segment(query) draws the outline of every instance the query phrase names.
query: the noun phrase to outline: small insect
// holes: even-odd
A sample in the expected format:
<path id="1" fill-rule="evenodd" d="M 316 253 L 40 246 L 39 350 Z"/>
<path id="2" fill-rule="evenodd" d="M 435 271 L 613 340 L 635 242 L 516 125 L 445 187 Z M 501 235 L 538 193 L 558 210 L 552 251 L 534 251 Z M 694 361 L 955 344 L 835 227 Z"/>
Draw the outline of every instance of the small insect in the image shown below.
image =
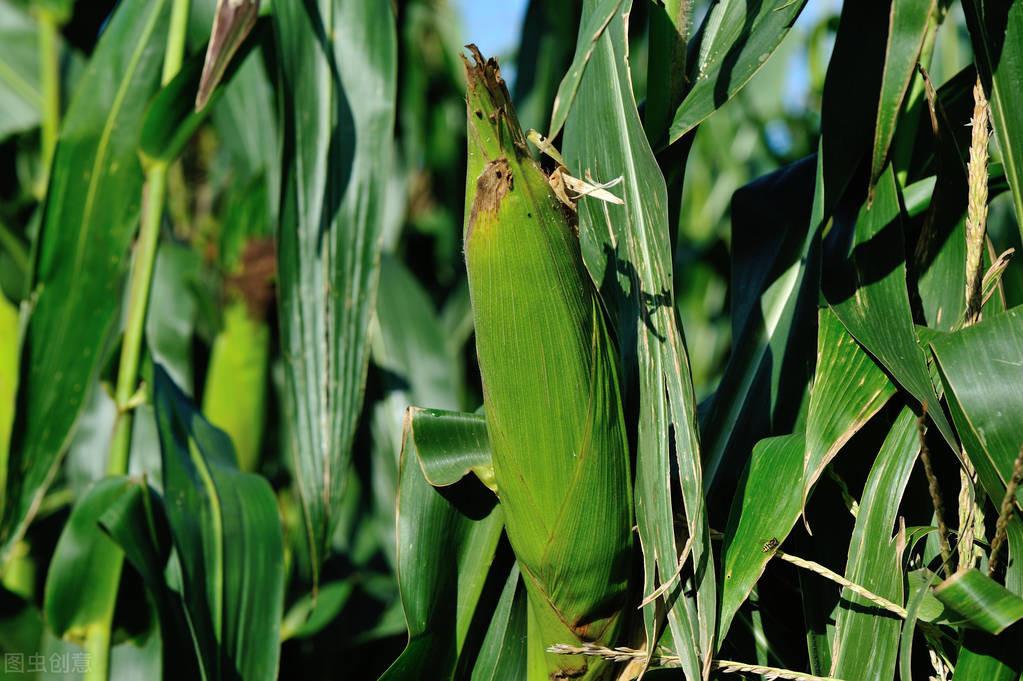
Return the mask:
<path id="1" fill-rule="evenodd" d="M 780 544 L 777 538 L 772 538 L 764 544 L 762 549 L 764 553 L 770 552 L 778 548 Z"/>

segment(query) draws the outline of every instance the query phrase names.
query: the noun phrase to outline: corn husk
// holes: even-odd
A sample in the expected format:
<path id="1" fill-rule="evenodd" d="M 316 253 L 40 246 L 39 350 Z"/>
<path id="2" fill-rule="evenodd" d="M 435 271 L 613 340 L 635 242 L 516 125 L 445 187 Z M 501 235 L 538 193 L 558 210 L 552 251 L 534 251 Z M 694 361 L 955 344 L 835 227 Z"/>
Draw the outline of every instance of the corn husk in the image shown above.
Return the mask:
<path id="1" fill-rule="evenodd" d="M 552 654 L 545 649 L 556 644 L 612 644 L 621 628 L 632 561 L 632 503 L 628 446 L 622 411 L 614 349 L 597 292 L 583 264 L 574 224 L 574 212 L 557 199 L 546 174 L 530 156 L 495 61 L 487 62 L 474 50 L 474 64 L 467 64 L 469 141 L 465 252 L 488 428 L 499 495 L 505 512 L 507 534 L 521 569 L 529 598 L 529 679 L 606 679 L 614 663 L 600 659 Z"/>

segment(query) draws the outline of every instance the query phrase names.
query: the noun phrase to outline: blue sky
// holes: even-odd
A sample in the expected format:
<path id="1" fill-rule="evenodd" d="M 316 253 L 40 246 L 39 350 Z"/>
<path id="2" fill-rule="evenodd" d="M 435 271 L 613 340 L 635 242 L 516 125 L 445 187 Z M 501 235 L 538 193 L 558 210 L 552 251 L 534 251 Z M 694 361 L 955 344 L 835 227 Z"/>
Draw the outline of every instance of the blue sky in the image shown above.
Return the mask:
<path id="1" fill-rule="evenodd" d="M 513 51 L 518 45 L 520 29 L 528 0 L 455 0 L 454 3 L 462 17 L 464 41 L 476 43 L 485 55 L 505 55 Z"/>

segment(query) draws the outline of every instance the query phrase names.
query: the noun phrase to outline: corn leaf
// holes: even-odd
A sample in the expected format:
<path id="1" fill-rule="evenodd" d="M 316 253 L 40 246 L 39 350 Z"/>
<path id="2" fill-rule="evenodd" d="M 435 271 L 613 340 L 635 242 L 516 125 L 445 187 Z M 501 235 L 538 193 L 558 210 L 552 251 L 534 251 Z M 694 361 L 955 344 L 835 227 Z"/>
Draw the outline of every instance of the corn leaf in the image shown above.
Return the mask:
<path id="1" fill-rule="evenodd" d="M 527 605 L 525 589 L 521 581 L 518 566 L 514 564 L 510 571 L 472 672 L 471 681 L 500 681 L 506 679 L 526 679 L 526 652 L 523 643 L 526 639 Z"/>
<path id="2" fill-rule="evenodd" d="M 0 141 L 13 133 L 29 129 L 39 124 L 42 96 L 37 78 L 39 67 L 36 23 L 30 15 L 14 3 L 6 1 L 0 2 Z"/>
<path id="3" fill-rule="evenodd" d="M 871 165 L 871 183 L 876 182 L 881 176 L 895 132 L 900 112 L 926 36 L 930 30 L 937 29 L 934 25 L 937 8 L 936 0 L 892 0 L 884 64 L 874 137 Z"/>
<path id="4" fill-rule="evenodd" d="M 101 38 L 67 112 L 56 152 L 37 249 L 34 279 L 34 305 L 23 342 L 15 434 L 9 462 L 0 541 L 0 563 L 26 525 L 56 471 L 97 374 L 118 321 L 122 284 L 128 269 L 130 249 L 139 213 L 143 176 L 135 148 L 146 104 L 159 81 L 165 38 L 166 0 L 120 2 Z"/>
<path id="5" fill-rule="evenodd" d="M 207 423 L 159 365 L 154 366 L 153 398 L 160 435 L 167 517 L 182 572 L 182 591 L 205 679 L 276 679 L 278 670 L 279 632 L 284 593 L 284 562 L 281 523 L 274 495 L 266 480 L 256 475 L 237 471 L 230 439 Z"/>
<path id="6" fill-rule="evenodd" d="M 724 640 L 735 614 L 755 586 L 772 556 L 770 551 L 764 552 L 765 545 L 773 539 L 783 542 L 796 523 L 800 513 L 801 501 L 799 490 L 792 482 L 800 479 L 802 475 L 805 440 L 801 433 L 765 439 L 757 443 L 733 501 L 722 548 L 721 610 L 717 640 Z"/>
<path id="7" fill-rule="evenodd" d="M 410 407 L 406 417 L 407 428 L 410 432 L 437 444 L 428 450 L 420 451 L 419 462 L 423 469 L 423 475 L 432 486 L 441 487 L 452 485 L 471 472 L 484 484 L 496 491 L 490 446 L 485 417 L 481 415 Z"/>
<path id="8" fill-rule="evenodd" d="M 897 604 L 903 604 L 903 578 L 898 544 L 892 534 L 902 498 L 920 448 L 916 417 L 911 409 L 903 408 L 882 445 L 866 481 L 849 548 L 845 578 Z M 843 594 L 836 620 L 831 676 L 839 678 L 894 678 L 901 622 L 898 618 L 846 589 Z"/>
<path id="9" fill-rule="evenodd" d="M 882 0 L 878 2 L 843 2 L 838 31 L 827 70 L 821 107 L 821 138 L 819 151 L 823 164 L 822 215 L 830 218 L 860 165 L 870 155 L 874 140 L 887 46 L 888 27 L 892 0 Z"/>
<path id="10" fill-rule="evenodd" d="M 825 282 L 825 293 L 835 313 L 852 336 L 886 368 L 899 383 L 923 405 L 953 451 L 959 451 L 958 443 L 932 385 L 926 359 L 915 331 L 906 283 L 906 268 L 898 197 L 894 174 L 890 167 L 876 185 L 873 202 L 863 206 L 857 215 L 842 214 L 837 217 L 835 228 L 848 243 L 842 250 L 848 253 L 848 259 L 833 268 L 834 279 Z"/>
<path id="11" fill-rule="evenodd" d="M 419 460 L 433 457 L 433 452 L 448 450 L 450 440 L 446 432 L 437 428 L 424 438 L 410 428 L 407 420 L 399 471 L 398 512 L 398 581 L 409 637 L 407 647 L 382 677 L 380 681 L 397 681 L 403 679 L 453 679 L 454 675 L 503 527 L 503 511 L 494 498 L 472 494 L 474 481 L 467 481 L 459 493 L 441 494 L 426 481 Z"/>
<path id="12" fill-rule="evenodd" d="M 701 679 L 706 659 L 712 654 L 716 606 L 716 585 L 704 499 L 693 389 L 689 363 L 674 307 L 666 187 L 636 109 L 628 63 L 627 20 L 631 2 L 623 3 L 594 47 L 590 63 L 581 81 L 566 125 L 564 152 L 569 168 L 582 177 L 589 173 L 600 182 L 623 176 L 624 207 L 584 199 L 579 205 L 580 239 L 586 264 L 595 281 L 602 283 L 602 291 L 616 325 L 624 369 L 621 384 L 628 387 L 635 377 L 639 385 L 638 399 L 625 392 L 625 400 L 638 402 L 639 426 L 637 449 L 636 496 L 637 518 L 645 565 L 645 594 L 650 594 L 663 583 L 672 583 L 666 600 L 675 604 L 668 612 L 674 643 L 687 675 Z M 675 580 L 681 547 L 674 533 L 675 514 L 683 509 L 673 507 L 671 489 L 672 453 L 674 449 L 689 536 L 693 537 L 690 571 L 686 570 L 687 589 Z M 652 601 L 643 614 L 648 641 L 656 640 Z M 584 4 L 583 27 L 598 13 L 597 2 Z M 580 43 L 590 36 L 581 30 Z"/>
<path id="13" fill-rule="evenodd" d="M 1019 85 L 1023 80 L 1023 4 L 1004 0 L 963 0 L 962 4 L 969 28 L 977 66 L 991 105 L 991 121 L 1000 150 L 1006 177 L 1011 190 L 1017 223 L 1023 235 L 1023 90 Z"/>
<path id="14" fill-rule="evenodd" d="M 807 434 L 803 473 L 803 508 L 813 486 L 828 464 L 855 433 L 881 409 L 895 393 L 895 387 L 884 372 L 845 329 L 831 308 L 825 308 L 820 311 L 818 338 L 818 361 L 813 385 L 811 389 L 806 428 Z"/>
<path id="15" fill-rule="evenodd" d="M 98 519 L 98 525 L 120 549 L 129 563 L 141 576 L 154 606 L 159 620 L 164 678 L 199 678 L 201 673 L 196 655 L 197 643 L 189 627 L 180 593 L 170 586 L 171 579 L 165 576 L 172 547 L 172 542 L 162 499 L 145 481 L 127 480 L 127 489 L 103 510 Z M 116 668 L 116 648 L 114 652 Z"/>
<path id="16" fill-rule="evenodd" d="M 17 391 L 18 369 L 18 360 L 20 336 L 19 309 L 0 292 L 0 489 L 4 488 L 4 479 L 8 470 L 10 436 L 14 421 L 14 407 Z"/>
<path id="17" fill-rule="evenodd" d="M 985 319 L 980 323 L 957 332 L 936 338 L 930 343 L 938 364 L 944 391 L 966 455 L 976 468 L 980 482 L 994 503 L 1000 504 L 1023 440 L 1023 424 L 1004 416 L 1023 406 L 1023 341 L 1023 309 L 1015 308 L 1002 314 Z"/>
<path id="18" fill-rule="evenodd" d="M 898 672 L 900 681 L 912 681 L 912 653 L 916 627 L 919 620 L 932 621 L 922 616 L 925 608 L 925 603 L 936 600 L 933 595 L 931 588 L 938 575 L 923 568 L 912 572 L 907 575 L 907 580 L 909 591 L 906 608 L 907 612 L 900 637 L 899 650 Z"/>
<path id="19" fill-rule="evenodd" d="M 935 596 L 956 615 L 969 624 L 995 636 L 1023 618 L 1023 599 L 975 568 L 958 572 L 947 579 L 935 588 Z"/>
<path id="20" fill-rule="evenodd" d="M 361 408 L 368 357 L 367 331 L 375 300 L 383 211 L 394 120 L 396 68 L 396 39 L 391 4 L 350 0 L 318 0 L 314 3 L 282 3 L 275 6 L 284 114 L 285 177 L 278 240 L 279 296 L 282 352 L 286 359 L 285 414 L 294 425 L 289 449 L 303 510 L 306 542 L 315 581 L 337 521 L 355 428 Z"/>
<path id="21" fill-rule="evenodd" d="M 653 145 L 663 145 L 673 115 L 681 103 L 686 93 L 687 81 L 687 50 L 695 4 L 687 0 L 667 0 L 662 3 L 654 3 L 650 8 L 648 35 L 647 80 L 655 86 L 647 88 L 644 122 L 648 137 Z"/>
<path id="22" fill-rule="evenodd" d="M 689 80 L 692 85 L 675 114 L 669 130 L 669 141 L 673 143 L 690 131 L 739 92 L 763 66 L 778 47 L 802 11 L 807 0 L 771 0 L 754 4 L 741 0 L 723 0 L 711 6 L 699 31 L 693 39 L 691 49 L 692 60 L 689 66 Z"/>
<path id="23" fill-rule="evenodd" d="M 597 45 L 608 25 L 622 6 L 623 0 L 584 0 L 584 10 L 580 26 L 575 51 L 570 68 L 562 80 L 554 100 L 548 135 L 552 139 L 557 136 L 566 122 L 572 108 L 585 71 Z"/>
<path id="24" fill-rule="evenodd" d="M 818 157 L 808 157 L 762 177 L 736 192 L 732 201 L 732 321 L 733 351 L 706 414 L 701 416 L 701 439 L 704 449 L 705 489 L 713 490 L 722 470 L 742 470 L 740 460 L 761 437 L 792 431 L 812 366 L 819 280 L 820 250 L 811 196 L 814 190 L 814 169 L 819 167 Z"/>
<path id="25" fill-rule="evenodd" d="M 122 555 L 120 549 L 100 528 L 99 521 L 104 512 L 130 490 L 132 483 L 124 477 L 103 479 L 88 489 L 75 505 L 58 541 L 47 575 L 44 607 L 48 624 L 57 636 L 82 641 L 92 627 L 100 626 L 111 615 L 110 608 L 115 599 L 120 579 Z"/>
<path id="26" fill-rule="evenodd" d="M 567 0 L 553 4 L 544 0 L 530 0 L 523 23 L 522 34 L 515 61 L 516 71 L 512 93 L 518 116 L 524 129 L 544 129 L 550 121 L 556 93 L 563 76 L 571 67 L 574 56 L 575 37 L 581 12 L 582 0 Z"/>
<path id="27" fill-rule="evenodd" d="M 288 610 L 281 624 L 281 640 L 309 638 L 317 634 L 329 625 L 338 615 L 349 601 L 356 587 L 355 579 L 349 578 L 323 584 L 316 594 L 307 594 Z"/>
<path id="28" fill-rule="evenodd" d="M 373 334 L 372 361 L 379 371 L 384 394 L 374 407 L 372 418 L 375 525 L 375 534 L 384 553 L 395 567 L 395 510 L 400 454 L 406 420 L 411 418 L 409 404 L 420 404 L 451 413 L 460 406 L 460 375 L 456 360 L 457 352 L 450 347 L 431 300 L 420 283 L 396 257 L 386 254 L 381 259 L 380 287 L 376 307 L 376 328 L 380 332 Z M 431 484 L 436 483 L 427 472 Z"/>
<path id="29" fill-rule="evenodd" d="M 1018 681 L 1023 670 L 1023 657 L 1020 653 L 1023 638 L 1016 632 L 998 637 L 978 631 L 967 630 L 957 659 L 953 681 Z"/>

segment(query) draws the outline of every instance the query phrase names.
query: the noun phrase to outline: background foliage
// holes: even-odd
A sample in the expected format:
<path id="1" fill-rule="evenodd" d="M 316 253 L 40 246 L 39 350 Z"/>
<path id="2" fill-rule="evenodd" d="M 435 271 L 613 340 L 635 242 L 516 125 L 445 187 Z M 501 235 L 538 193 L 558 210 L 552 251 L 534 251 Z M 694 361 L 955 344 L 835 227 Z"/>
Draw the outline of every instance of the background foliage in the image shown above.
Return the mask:
<path id="1" fill-rule="evenodd" d="M 467 185 L 464 41 L 456 10 L 445 0 L 245 0 L 237 11 L 252 33 L 215 30 L 215 0 L 0 0 L 0 652 L 16 656 L 90 654 L 89 673 L 3 672 L 8 677 L 526 679 L 527 599 L 496 498 L 463 254 Z M 529 0 L 516 49 L 499 57 L 521 125 L 550 135 L 573 175 L 611 181 L 624 205 L 578 200 L 582 257 L 603 298 L 618 346 L 633 465 L 637 553 L 621 650 L 574 651 L 618 657 L 617 678 L 701 676 L 775 673 L 761 666 L 838 679 L 1018 679 L 1023 669 L 1023 529 L 1017 485 L 1023 470 L 1023 267 L 1006 252 L 1020 247 L 1023 186 L 1023 0 L 763 0 Z M 194 111 L 208 46 L 227 42 L 222 79 L 204 110 Z"/>

